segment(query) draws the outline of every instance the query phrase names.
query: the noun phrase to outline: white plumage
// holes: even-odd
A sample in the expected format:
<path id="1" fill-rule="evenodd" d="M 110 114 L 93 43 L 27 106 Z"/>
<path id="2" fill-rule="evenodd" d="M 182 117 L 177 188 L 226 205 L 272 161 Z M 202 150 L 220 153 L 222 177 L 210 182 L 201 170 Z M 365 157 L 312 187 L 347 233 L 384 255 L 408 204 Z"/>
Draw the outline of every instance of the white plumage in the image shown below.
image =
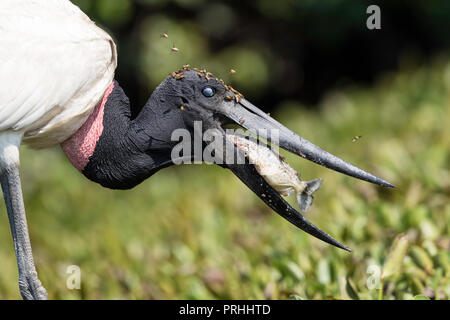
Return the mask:
<path id="1" fill-rule="evenodd" d="M 0 180 L 12 233 L 19 271 L 19 288 L 24 299 L 46 299 L 48 294 L 38 278 L 34 264 L 28 230 L 19 174 L 19 147 L 23 140 L 38 148 L 60 144 L 73 135 L 83 124 L 102 98 L 113 79 L 117 61 L 116 47 L 110 36 L 98 27 L 77 7 L 67 0 L 0 0 Z"/>
<path id="2" fill-rule="evenodd" d="M 77 7 L 67 0 L 0 0 L 0 136 L 16 134 L 34 147 L 46 147 L 58 144 L 70 137 L 84 122 L 103 95 L 109 84 L 113 81 L 117 60 L 116 47 L 111 37 L 97 26 Z"/>

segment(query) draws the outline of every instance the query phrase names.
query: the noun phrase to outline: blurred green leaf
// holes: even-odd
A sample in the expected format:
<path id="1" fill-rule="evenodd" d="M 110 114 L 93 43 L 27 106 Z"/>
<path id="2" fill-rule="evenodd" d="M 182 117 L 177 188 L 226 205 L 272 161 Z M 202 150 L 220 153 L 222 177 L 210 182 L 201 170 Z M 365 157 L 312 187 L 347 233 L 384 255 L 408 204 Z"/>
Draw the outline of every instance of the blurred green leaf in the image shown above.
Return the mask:
<path id="1" fill-rule="evenodd" d="M 287 268 L 296 279 L 296 280 L 300 280 L 299 281 L 304 279 L 304 274 L 303 272 L 297 264 L 291 261 L 290 261 L 286 263 L 286 266 Z"/>
<path id="2" fill-rule="evenodd" d="M 412 258 L 417 265 L 422 268 L 428 273 L 432 273 L 433 269 L 433 262 L 431 258 L 430 258 L 425 250 L 420 247 L 416 246 L 412 246 L 410 250 L 410 254 Z"/>
<path id="3" fill-rule="evenodd" d="M 402 265 L 408 249 L 409 243 L 407 236 L 405 234 L 401 234 L 396 237 L 392 245 L 388 256 L 384 264 L 382 272 L 381 278 L 384 279 L 388 278 L 400 272 Z"/>
<path id="4" fill-rule="evenodd" d="M 360 299 L 354 284 L 352 280 L 348 278 L 347 280 L 346 278 L 346 284 L 345 289 L 346 287 L 346 292 L 349 296 L 350 298 L 354 300 L 358 300 Z"/>
<path id="5" fill-rule="evenodd" d="M 330 267 L 328 259 L 324 258 L 320 260 L 317 267 L 317 275 L 318 281 L 322 284 L 328 284 L 331 280 L 331 274 Z"/>

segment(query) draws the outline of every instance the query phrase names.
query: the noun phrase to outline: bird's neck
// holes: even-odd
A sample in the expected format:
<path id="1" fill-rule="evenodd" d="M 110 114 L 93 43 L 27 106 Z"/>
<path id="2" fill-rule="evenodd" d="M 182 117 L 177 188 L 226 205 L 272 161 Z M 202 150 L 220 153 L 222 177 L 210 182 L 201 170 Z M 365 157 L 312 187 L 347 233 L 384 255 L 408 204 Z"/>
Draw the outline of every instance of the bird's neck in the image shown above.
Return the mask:
<path id="1" fill-rule="evenodd" d="M 170 165 L 170 159 L 160 159 L 152 150 L 153 133 L 151 128 L 153 123 L 149 117 L 148 108 L 144 108 L 135 120 L 131 120 L 131 113 L 129 100 L 118 83 L 114 81 L 107 89 L 101 102 L 97 105 L 92 113 L 80 129 L 70 138 L 62 144 L 62 148 L 71 163 L 89 179 L 106 187 L 114 189 L 129 189 L 140 183 L 154 173 L 162 166 Z M 151 97 L 147 104 L 151 104 L 155 98 Z M 147 125 L 143 126 L 144 120 Z"/>

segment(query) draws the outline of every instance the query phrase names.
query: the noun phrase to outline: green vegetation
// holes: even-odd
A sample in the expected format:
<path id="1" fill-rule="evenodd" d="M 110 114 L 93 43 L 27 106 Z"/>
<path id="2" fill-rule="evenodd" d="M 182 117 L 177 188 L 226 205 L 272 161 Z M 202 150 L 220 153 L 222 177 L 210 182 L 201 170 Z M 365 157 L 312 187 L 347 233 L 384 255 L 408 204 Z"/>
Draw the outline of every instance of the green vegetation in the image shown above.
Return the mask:
<path id="1" fill-rule="evenodd" d="M 317 225 L 352 248 L 351 254 L 322 243 L 298 230 L 269 209 L 228 171 L 215 166 L 201 165 L 167 168 L 131 191 L 110 191 L 90 182 L 72 168 L 59 149 L 35 151 L 22 147 L 22 172 L 26 205 L 34 254 L 40 277 L 53 299 L 165 298 L 210 299 L 224 298 L 239 299 L 255 298 L 296 299 L 449 299 L 450 292 L 450 59 L 442 57 L 425 67 L 404 67 L 396 73 L 386 74 L 371 88 L 348 87 L 327 95 L 315 113 L 293 101 L 283 101 L 276 110 L 275 117 L 306 138 L 349 161 L 394 183 L 398 189 L 385 189 L 341 175 L 289 154 L 286 159 L 307 180 L 319 177 L 325 179 L 308 216 Z M 16 263 L 5 208 L 0 206 L 0 298 L 19 298 Z M 66 290 L 66 267 L 77 264 L 82 270 L 82 290 Z M 377 274 L 382 275 L 382 290 L 376 290 Z M 352 143 L 352 138 L 358 134 L 363 137 Z"/>

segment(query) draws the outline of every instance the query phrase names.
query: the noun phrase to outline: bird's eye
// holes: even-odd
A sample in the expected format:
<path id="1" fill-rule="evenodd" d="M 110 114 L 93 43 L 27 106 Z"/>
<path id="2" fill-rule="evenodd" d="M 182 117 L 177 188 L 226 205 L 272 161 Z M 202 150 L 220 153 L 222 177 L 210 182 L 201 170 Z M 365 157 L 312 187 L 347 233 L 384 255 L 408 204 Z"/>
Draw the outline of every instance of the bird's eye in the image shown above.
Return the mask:
<path id="1" fill-rule="evenodd" d="M 216 91 L 212 88 L 210 87 L 205 87 L 202 91 L 202 92 L 205 97 L 210 97 L 214 96 L 215 92 Z"/>

